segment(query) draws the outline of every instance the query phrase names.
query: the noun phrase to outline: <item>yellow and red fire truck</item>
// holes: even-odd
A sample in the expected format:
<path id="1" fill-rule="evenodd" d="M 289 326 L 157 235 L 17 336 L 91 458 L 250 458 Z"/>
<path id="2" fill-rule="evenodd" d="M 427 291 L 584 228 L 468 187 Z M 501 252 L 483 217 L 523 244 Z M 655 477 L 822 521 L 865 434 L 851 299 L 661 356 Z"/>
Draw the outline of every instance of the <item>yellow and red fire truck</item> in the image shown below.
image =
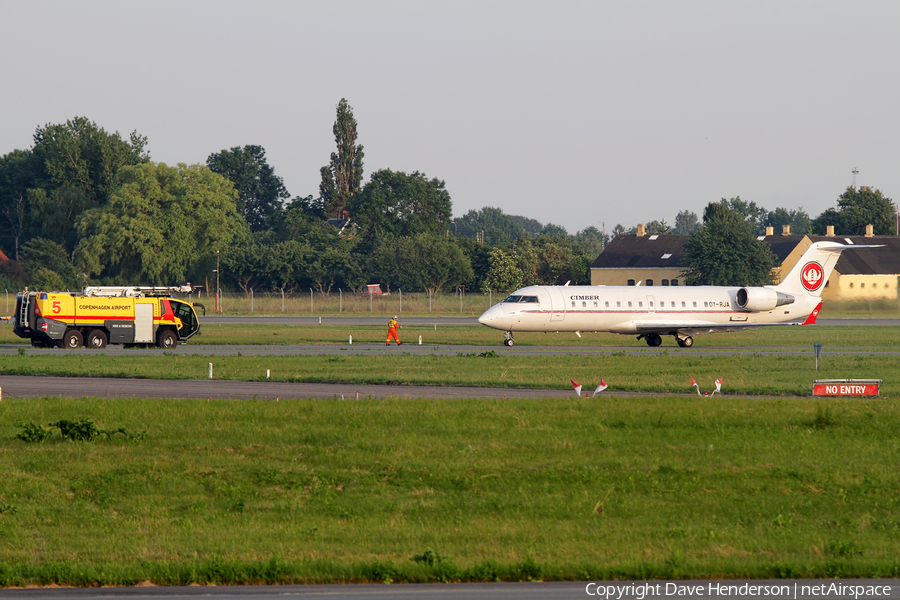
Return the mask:
<path id="1" fill-rule="evenodd" d="M 188 284 L 184 286 L 166 287 L 112 286 L 85 287 L 81 294 L 61 292 L 24 291 L 17 294 L 14 333 L 20 337 L 30 339 L 32 346 L 76 349 L 83 346 L 95 349 L 103 348 L 109 343 L 135 345 L 155 345 L 162 348 L 173 348 L 199 331 L 200 325 L 194 306 L 204 309 L 202 304 L 176 299 L 174 294 L 189 294 L 197 289 Z"/>

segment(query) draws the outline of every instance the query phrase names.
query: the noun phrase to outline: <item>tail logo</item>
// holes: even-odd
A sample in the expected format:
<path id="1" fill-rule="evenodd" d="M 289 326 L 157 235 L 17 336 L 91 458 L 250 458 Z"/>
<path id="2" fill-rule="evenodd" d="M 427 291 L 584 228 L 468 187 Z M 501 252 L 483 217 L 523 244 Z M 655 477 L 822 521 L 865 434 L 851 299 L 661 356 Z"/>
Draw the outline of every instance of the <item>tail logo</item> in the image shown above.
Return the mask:
<path id="1" fill-rule="evenodd" d="M 822 266 L 815 262 L 810 262 L 805 265 L 801 272 L 801 282 L 804 288 L 809 291 L 815 291 L 820 288 L 823 283 L 824 277 L 824 272 Z"/>

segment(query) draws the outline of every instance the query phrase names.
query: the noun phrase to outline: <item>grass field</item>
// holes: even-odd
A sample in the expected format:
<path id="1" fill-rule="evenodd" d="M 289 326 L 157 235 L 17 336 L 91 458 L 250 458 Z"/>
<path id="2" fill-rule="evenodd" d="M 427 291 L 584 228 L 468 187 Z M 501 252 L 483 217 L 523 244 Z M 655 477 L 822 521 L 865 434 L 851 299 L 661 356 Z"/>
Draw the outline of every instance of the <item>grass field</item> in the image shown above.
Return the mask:
<path id="1" fill-rule="evenodd" d="M 812 349 L 813 343 L 823 343 L 825 351 L 848 347 L 890 348 L 900 346 L 900 335 L 892 327 L 816 326 L 799 326 L 771 327 L 760 330 L 721 334 L 699 335 L 694 338 L 694 347 L 783 347 L 787 346 Z M 385 343 L 387 326 L 343 325 L 272 325 L 207 324 L 187 342 L 187 346 L 217 344 L 288 345 L 323 344 L 346 345 L 352 335 L 354 344 Z M 502 348 L 503 332 L 482 326 L 438 325 L 405 325 L 400 331 L 401 340 L 406 344 L 416 345 L 420 335 L 424 345 L 477 345 Z M 604 333 L 583 333 L 581 339 L 573 333 L 515 333 L 516 347 L 547 346 L 568 346 L 587 349 L 611 346 L 628 346 L 647 349 L 646 343 L 635 336 Z M 16 343 L 28 345 L 29 341 L 16 337 L 9 328 L 0 328 L 0 343 Z M 663 346 L 673 352 L 690 352 L 690 349 L 678 349 L 671 336 L 664 336 Z M 76 354 L 89 352 L 81 349 Z"/>
<path id="2" fill-rule="evenodd" d="M 705 391 L 711 390 L 715 379 L 724 377 L 724 390 L 729 394 L 810 395 L 814 379 L 883 379 L 882 395 L 900 396 L 900 366 L 895 356 L 830 356 L 820 358 L 817 372 L 813 356 L 773 355 L 696 356 L 680 351 L 631 357 L 620 351 L 601 355 L 503 356 L 487 353 L 468 353 L 455 356 L 417 355 L 403 353 L 395 348 L 391 351 L 371 355 L 273 356 L 212 356 L 176 354 L 121 356 L 109 357 L 88 352 L 41 355 L 6 355 L 0 363 L 0 374 L 13 375 L 133 377 L 160 379 L 202 379 L 208 377 L 208 363 L 213 362 L 215 378 L 227 380 L 264 381 L 269 370 L 273 381 L 362 384 L 471 386 L 480 387 L 511 387 L 541 389 L 570 389 L 569 379 L 575 379 L 591 389 L 603 376 L 613 391 L 633 391 L 667 393 L 693 392 L 689 380 L 693 376 Z"/>
<path id="3" fill-rule="evenodd" d="M 620 352 L 532 357 L 469 353 L 446 357 L 409 355 L 398 348 L 360 356 L 210 356 L 165 354 L 108 357 L 86 351 L 37 354 L 2 356 L 0 373 L 204 378 L 211 359 L 218 378 L 260 380 L 270 368 L 273 380 L 568 388 L 571 377 L 591 388 L 602 375 L 612 387 L 600 399 L 311 401 L 25 400 L 5 398 L 0 405 L 0 584 L 250 583 L 477 580 L 900 576 L 900 407 L 900 369 L 894 356 L 822 356 L 816 373 L 812 355 L 693 356 L 688 348 L 631 357 Z M 815 326 L 698 337 L 698 344 L 768 347 L 891 347 L 897 344 L 891 329 Z M 22 424 L 91 418 L 103 429 L 147 430 L 146 439 L 67 442 L 57 436 L 38 444 L 17 439 Z M 323 327 L 264 329 L 206 327 L 202 343 L 274 343 L 266 338 L 279 336 L 287 343 L 341 343 L 347 329 Z M 882 398 L 813 400 L 805 397 L 814 378 L 884 378 Z M 772 394 L 782 398 L 686 397 L 661 394 L 689 392 L 692 374 L 705 390 L 723 376 L 725 393 Z M 485 328 L 437 327 L 443 344 L 484 345 Z M 580 345 L 574 336 L 534 334 L 517 338 L 517 344 Z M 626 336 L 595 336 L 581 343 L 645 346 Z M 354 341 L 381 340 L 383 328 L 355 328 Z M 659 397 L 617 398 L 618 390 L 658 391 Z"/>
<path id="4" fill-rule="evenodd" d="M 740 400 L 657 398 L 621 400 L 485 401 L 272 402 L 59 400 L 3 401 L 0 425 L 0 585 L 56 582 L 85 585 L 116 583 L 391 581 L 765 577 L 899 576 L 900 557 L 900 410 L 893 401 Z M 55 438 L 39 444 L 15 440 L 17 422 L 45 422 L 92 417 L 101 427 L 148 431 L 144 441 L 65 442 Z"/>

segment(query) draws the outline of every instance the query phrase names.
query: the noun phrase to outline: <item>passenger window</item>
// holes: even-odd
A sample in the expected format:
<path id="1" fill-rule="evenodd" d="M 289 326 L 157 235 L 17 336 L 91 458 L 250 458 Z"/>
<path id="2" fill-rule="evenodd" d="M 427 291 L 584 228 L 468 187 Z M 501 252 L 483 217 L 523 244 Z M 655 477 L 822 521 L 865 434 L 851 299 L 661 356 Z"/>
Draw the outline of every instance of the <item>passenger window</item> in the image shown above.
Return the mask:
<path id="1" fill-rule="evenodd" d="M 605 301 L 605 307 L 608 308 L 609 306 L 609 301 Z"/>
<path id="2" fill-rule="evenodd" d="M 681 304 L 682 307 L 686 307 L 686 302 L 684 301 L 682 301 Z"/>
<path id="3" fill-rule="evenodd" d="M 593 307 L 598 307 L 598 302 L 596 301 L 594 301 L 593 305 L 595 306 Z"/>
<path id="4" fill-rule="evenodd" d="M 621 307 L 621 302 L 619 301 L 617 301 L 616 304 L 617 307 Z"/>
<path id="5" fill-rule="evenodd" d="M 628 301 L 628 307 L 632 307 L 632 301 Z"/>
<path id="6" fill-rule="evenodd" d="M 708 308 L 708 302 L 704 302 L 704 308 Z"/>
<path id="7" fill-rule="evenodd" d="M 697 303 L 695 300 L 693 303 L 693 307 L 695 308 L 697 307 Z"/>
<path id="8" fill-rule="evenodd" d="M 651 300 L 649 303 L 649 307 L 654 307 L 654 304 Z"/>
<path id="9" fill-rule="evenodd" d="M 583 307 L 586 307 L 587 306 L 587 302 L 585 301 L 583 301 L 582 304 Z"/>
<path id="10" fill-rule="evenodd" d="M 575 307 L 576 306 L 576 302 L 574 301 L 572 301 L 571 304 L 572 307 Z"/>
<path id="11" fill-rule="evenodd" d="M 639 301 L 638 303 L 638 307 L 643 307 L 642 301 Z"/>

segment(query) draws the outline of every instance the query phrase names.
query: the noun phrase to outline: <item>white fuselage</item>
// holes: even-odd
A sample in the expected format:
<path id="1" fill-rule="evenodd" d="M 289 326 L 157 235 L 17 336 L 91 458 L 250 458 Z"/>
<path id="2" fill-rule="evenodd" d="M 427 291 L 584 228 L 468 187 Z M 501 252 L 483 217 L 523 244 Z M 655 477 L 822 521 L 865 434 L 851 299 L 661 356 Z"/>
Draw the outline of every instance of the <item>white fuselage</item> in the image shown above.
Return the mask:
<path id="1" fill-rule="evenodd" d="M 492 328 L 512 332 L 521 331 L 544 332 L 607 332 L 630 334 L 656 329 L 674 332 L 683 329 L 701 332 L 705 326 L 719 328 L 733 324 L 737 328 L 751 326 L 755 323 L 787 323 L 807 318 L 819 302 L 819 298 L 799 296 L 791 303 L 769 310 L 756 312 L 739 308 L 736 298 L 739 287 L 700 286 L 694 287 L 588 286 L 531 286 L 515 291 L 505 300 L 488 309 L 479 319 L 480 323 Z"/>

